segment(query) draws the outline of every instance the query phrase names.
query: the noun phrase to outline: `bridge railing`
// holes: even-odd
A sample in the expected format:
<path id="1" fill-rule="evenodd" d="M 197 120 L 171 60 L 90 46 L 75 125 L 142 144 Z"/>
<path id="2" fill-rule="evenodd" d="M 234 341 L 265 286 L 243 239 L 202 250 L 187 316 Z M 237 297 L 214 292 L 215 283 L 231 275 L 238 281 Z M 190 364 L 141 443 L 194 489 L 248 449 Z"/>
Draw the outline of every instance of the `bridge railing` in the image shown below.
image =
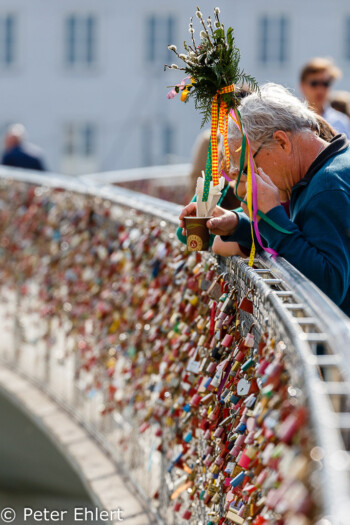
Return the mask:
<path id="1" fill-rule="evenodd" d="M 157 521 L 165 523 L 294 523 L 347 524 L 350 507 L 350 420 L 349 413 L 350 389 L 350 327 L 348 318 L 310 282 L 284 260 L 258 256 L 252 269 L 240 258 L 215 259 L 211 254 L 188 255 L 174 236 L 180 206 L 124 189 L 73 178 L 0 168 L 1 258 L 1 356 L 4 362 L 39 385 L 85 426 L 120 466 L 153 511 Z"/>
<path id="2" fill-rule="evenodd" d="M 191 172 L 191 164 L 171 164 L 163 166 L 152 166 L 144 168 L 127 169 L 96 173 L 81 176 L 80 179 L 88 183 L 106 184 L 115 185 L 156 197 L 176 203 L 183 204 L 193 196 L 188 194 L 191 191 L 189 183 L 189 176 Z"/>

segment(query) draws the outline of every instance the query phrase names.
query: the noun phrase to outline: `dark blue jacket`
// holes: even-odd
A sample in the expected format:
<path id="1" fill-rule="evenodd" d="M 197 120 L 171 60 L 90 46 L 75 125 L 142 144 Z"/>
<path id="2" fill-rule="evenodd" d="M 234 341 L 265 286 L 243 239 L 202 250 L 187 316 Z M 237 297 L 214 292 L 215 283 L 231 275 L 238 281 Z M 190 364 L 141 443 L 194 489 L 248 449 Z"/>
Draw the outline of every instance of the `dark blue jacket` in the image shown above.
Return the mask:
<path id="1" fill-rule="evenodd" d="M 30 145 L 19 145 L 8 151 L 4 153 L 2 160 L 3 165 L 23 168 L 35 170 L 45 171 L 45 167 L 40 155 L 39 151 L 34 147 Z"/>
<path id="2" fill-rule="evenodd" d="M 337 135 L 330 144 L 313 162 L 304 178 L 292 188 L 290 204 L 290 219 L 282 205 L 275 207 L 266 214 L 283 228 L 292 232 L 292 234 L 281 233 L 263 220 L 259 220 L 259 231 L 269 247 L 273 248 L 283 257 L 312 281 L 341 308 L 350 317 L 350 147 L 345 135 Z M 239 224 L 233 236 L 221 237 L 226 241 L 235 241 L 245 246 L 250 246 L 250 227 L 249 218 L 243 213 L 239 213 Z"/>

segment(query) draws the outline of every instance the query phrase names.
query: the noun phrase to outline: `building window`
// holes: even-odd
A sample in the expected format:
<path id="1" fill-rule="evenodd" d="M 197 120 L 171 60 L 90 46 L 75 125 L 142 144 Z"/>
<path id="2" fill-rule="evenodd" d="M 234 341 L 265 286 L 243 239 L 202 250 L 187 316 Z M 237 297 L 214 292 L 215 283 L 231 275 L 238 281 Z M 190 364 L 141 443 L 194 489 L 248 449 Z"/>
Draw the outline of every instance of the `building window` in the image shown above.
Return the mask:
<path id="1" fill-rule="evenodd" d="M 141 146 L 142 166 L 149 166 L 153 165 L 153 127 L 151 121 L 145 121 L 140 128 L 141 132 Z"/>
<path id="2" fill-rule="evenodd" d="M 168 63 L 171 59 L 171 52 L 168 50 L 167 46 L 174 43 L 175 39 L 175 20 L 173 16 L 164 16 L 152 15 L 147 19 L 146 30 L 146 43 L 147 61 L 158 65 Z"/>
<path id="3" fill-rule="evenodd" d="M 258 41 L 259 47 L 259 61 L 264 64 L 285 64 L 288 60 L 289 27 L 289 20 L 284 16 L 271 17 L 269 16 L 263 16 L 259 21 L 259 29 L 258 33 L 259 37 Z"/>
<path id="4" fill-rule="evenodd" d="M 63 130 L 63 149 L 61 161 L 61 170 L 63 174 L 76 175 L 92 173 L 98 171 L 97 131 L 95 124 L 90 122 L 71 122 L 65 124 Z"/>
<path id="5" fill-rule="evenodd" d="M 93 66 L 96 62 L 97 58 L 97 20 L 95 16 L 91 15 L 84 16 L 80 15 L 70 15 L 65 22 L 65 62 L 70 67 L 78 66 L 89 67 Z"/>
<path id="6" fill-rule="evenodd" d="M 81 158 L 92 157 L 96 156 L 96 129 L 94 124 L 90 123 L 76 124 L 78 123 L 70 123 L 65 125 L 64 134 L 64 157 L 79 157 Z"/>
<path id="7" fill-rule="evenodd" d="M 153 122 L 148 120 L 143 122 L 142 126 L 140 127 L 141 137 L 141 161 L 143 166 L 149 166 L 153 165 L 174 163 L 177 157 L 175 153 L 176 149 L 175 145 L 176 135 L 176 130 L 173 124 L 167 121 L 161 122 Z"/>
<path id="8" fill-rule="evenodd" d="M 166 122 L 163 126 L 162 141 L 163 142 L 162 146 L 162 155 L 165 162 L 169 160 L 174 152 L 174 128 L 171 124 L 167 123 Z"/>
<path id="9" fill-rule="evenodd" d="M 16 59 L 15 38 L 16 40 L 16 20 L 15 15 L 9 14 L 7 15 L 0 15 L 0 63 L 1 67 L 10 67 L 15 63 Z"/>

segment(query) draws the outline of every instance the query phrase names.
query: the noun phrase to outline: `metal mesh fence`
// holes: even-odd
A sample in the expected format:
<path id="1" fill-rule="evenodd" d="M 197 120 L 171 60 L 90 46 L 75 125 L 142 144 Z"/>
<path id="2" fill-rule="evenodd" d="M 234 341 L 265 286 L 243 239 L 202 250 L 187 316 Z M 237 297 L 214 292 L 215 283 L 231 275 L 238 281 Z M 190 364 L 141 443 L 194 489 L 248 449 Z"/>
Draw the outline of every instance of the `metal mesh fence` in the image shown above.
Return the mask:
<path id="1" fill-rule="evenodd" d="M 4 178 L 0 188 L 1 220 L 1 356 L 6 363 L 36 382 L 78 419 L 113 457 L 141 497 L 147 501 L 156 521 L 167 523 L 301 523 L 346 523 L 349 506 L 349 362 L 346 355 L 350 345 L 349 322 L 329 300 L 284 261 L 275 262 L 261 256 L 250 269 L 242 259 L 215 260 L 211 255 L 187 255 L 175 237 L 176 207 L 120 189 L 81 184 L 64 179 L 47 181 L 37 178 L 18 183 Z"/>

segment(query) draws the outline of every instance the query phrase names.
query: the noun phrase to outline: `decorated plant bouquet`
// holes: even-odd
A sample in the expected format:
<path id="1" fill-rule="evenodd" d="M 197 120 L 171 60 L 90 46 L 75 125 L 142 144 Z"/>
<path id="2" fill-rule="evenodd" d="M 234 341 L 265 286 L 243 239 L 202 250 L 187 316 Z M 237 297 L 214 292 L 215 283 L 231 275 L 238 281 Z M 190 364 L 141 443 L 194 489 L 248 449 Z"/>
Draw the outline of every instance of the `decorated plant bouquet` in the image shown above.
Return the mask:
<path id="1" fill-rule="evenodd" d="M 247 204 L 252 224 L 257 212 L 253 205 L 254 164 L 250 151 L 250 145 L 243 128 L 238 109 L 240 101 L 240 86 L 246 85 L 250 90 L 258 90 L 257 82 L 253 77 L 245 73 L 240 67 L 240 52 L 235 43 L 233 27 L 226 29 L 220 19 L 220 8 L 214 8 L 214 20 L 209 16 L 205 21 L 199 7 L 197 7 L 196 16 L 200 25 L 200 41 L 196 42 L 193 18 L 190 19 L 189 30 L 191 37 L 191 43 L 184 42 L 184 52 L 180 53 L 174 44 L 168 46 L 175 54 L 181 62 L 177 64 L 165 65 L 165 68 L 184 71 L 186 75 L 182 82 L 172 87 L 168 94 L 168 98 L 174 98 L 178 93 L 183 102 L 187 102 L 192 97 L 195 102 L 195 107 L 203 114 L 202 125 L 211 121 L 211 136 L 205 172 L 198 180 L 196 193 L 197 205 L 197 216 L 207 219 L 212 213 L 219 200 L 226 179 L 230 180 L 227 175 L 230 161 L 228 138 L 228 122 L 231 117 L 242 133 L 241 165 L 242 167 L 247 152 L 248 155 Z M 198 250 L 207 248 L 205 243 L 196 242 L 195 238 L 188 245 L 189 249 Z M 218 132 L 222 143 L 222 159 L 219 163 Z M 255 256 L 254 238 L 251 256 L 251 262 Z M 188 219 L 194 222 L 196 218 Z M 188 220 L 186 225 L 188 231 Z"/>

